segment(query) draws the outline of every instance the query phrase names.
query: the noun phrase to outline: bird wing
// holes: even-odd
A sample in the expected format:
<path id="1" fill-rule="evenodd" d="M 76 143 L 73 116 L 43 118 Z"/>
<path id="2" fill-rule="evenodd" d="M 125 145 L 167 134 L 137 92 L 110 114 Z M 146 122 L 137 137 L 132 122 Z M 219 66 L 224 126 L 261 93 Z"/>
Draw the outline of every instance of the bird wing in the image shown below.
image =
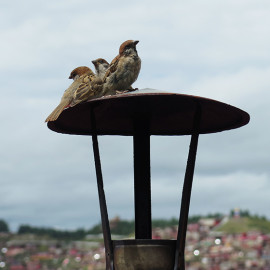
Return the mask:
<path id="1" fill-rule="evenodd" d="M 106 82 L 106 79 L 111 76 L 111 74 L 115 73 L 115 72 L 117 69 L 119 61 L 120 55 L 117 55 L 112 61 L 109 66 L 104 76 L 104 82 Z"/>
<path id="2" fill-rule="evenodd" d="M 94 83 L 95 77 L 96 76 L 90 75 L 83 75 L 85 76 L 81 76 L 79 80 L 75 81 L 77 82 L 77 85 L 74 85 L 75 89 L 74 88 L 73 99 L 70 105 L 70 106 L 74 106 L 79 103 L 87 100 L 91 97 L 95 95 L 95 92 L 92 86 L 92 83 Z"/>
<path id="3" fill-rule="evenodd" d="M 93 86 L 92 88 L 92 85 L 96 77 L 94 74 L 84 74 L 86 75 L 82 75 L 71 84 L 65 91 L 63 95 L 59 104 L 54 110 L 47 118 L 45 122 L 51 121 L 55 121 L 59 116 L 65 108 L 74 106 L 79 103 L 85 101 L 86 101 L 91 97 L 95 95 L 95 90 Z"/>

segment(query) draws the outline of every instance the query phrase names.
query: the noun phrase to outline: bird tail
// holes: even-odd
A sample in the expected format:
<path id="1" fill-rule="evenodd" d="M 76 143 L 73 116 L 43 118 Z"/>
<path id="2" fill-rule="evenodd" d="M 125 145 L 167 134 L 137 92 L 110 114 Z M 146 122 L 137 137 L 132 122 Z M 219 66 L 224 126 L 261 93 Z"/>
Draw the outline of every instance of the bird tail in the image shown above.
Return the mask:
<path id="1" fill-rule="evenodd" d="M 53 111 L 46 119 L 45 122 L 53 121 L 57 120 L 59 116 L 66 107 L 68 107 L 68 104 L 64 103 L 60 103 Z"/>

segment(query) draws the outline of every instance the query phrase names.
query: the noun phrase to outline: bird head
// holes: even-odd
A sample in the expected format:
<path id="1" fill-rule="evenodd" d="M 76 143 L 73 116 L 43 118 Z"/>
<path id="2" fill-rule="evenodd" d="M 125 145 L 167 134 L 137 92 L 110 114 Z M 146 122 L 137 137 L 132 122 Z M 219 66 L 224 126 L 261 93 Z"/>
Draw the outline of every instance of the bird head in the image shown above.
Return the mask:
<path id="1" fill-rule="evenodd" d="M 89 68 L 85 66 L 81 66 L 76 68 L 70 73 L 69 79 L 71 79 L 75 80 L 79 78 L 81 76 L 86 74 L 93 75 L 94 75 L 93 71 Z"/>
<path id="2" fill-rule="evenodd" d="M 136 52 L 137 54 L 136 45 L 140 42 L 137 40 L 128 40 L 124 42 L 123 42 L 120 47 L 119 50 L 119 54 L 121 55 L 126 54 L 124 55 L 128 55 L 134 52 Z"/>
<path id="3" fill-rule="evenodd" d="M 96 72 L 98 75 L 101 72 L 105 72 L 108 68 L 109 67 L 109 63 L 104 59 L 103 58 L 99 58 L 97 59 L 92 61 L 93 65 L 94 64 Z"/>

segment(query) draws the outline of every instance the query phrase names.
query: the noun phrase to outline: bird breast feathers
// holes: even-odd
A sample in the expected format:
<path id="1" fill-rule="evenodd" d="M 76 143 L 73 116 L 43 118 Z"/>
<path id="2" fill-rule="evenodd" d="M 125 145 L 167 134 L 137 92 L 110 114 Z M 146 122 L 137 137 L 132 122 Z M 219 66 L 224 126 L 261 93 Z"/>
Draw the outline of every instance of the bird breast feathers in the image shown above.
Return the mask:
<path id="1" fill-rule="evenodd" d="M 136 55 L 126 57 L 118 55 L 112 60 L 112 61 L 104 77 L 104 81 L 106 81 L 106 77 L 107 78 L 113 73 L 117 70 L 121 70 L 124 71 L 125 69 L 129 69 L 134 66 L 135 69 L 134 71 L 137 72 L 137 69 L 140 70 L 141 62 L 140 58 Z M 135 66 L 133 62 L 137 62 L 137 64 Z"/>

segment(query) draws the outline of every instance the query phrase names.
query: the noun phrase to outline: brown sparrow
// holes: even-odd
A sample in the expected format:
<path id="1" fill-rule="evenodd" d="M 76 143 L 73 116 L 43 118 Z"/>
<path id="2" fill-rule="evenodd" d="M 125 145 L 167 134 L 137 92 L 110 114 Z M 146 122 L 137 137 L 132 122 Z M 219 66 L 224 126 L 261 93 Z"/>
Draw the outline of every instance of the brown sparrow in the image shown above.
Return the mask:
<path id="1" fill-rule="evenodd" d="M 108 68 L 104 76 L 103 81 L 104 83 L 102 91 L 102 95 L 114 94 L 117 92 L 124 90 L 133 90 L 131 86 L 137 79 L 140 71 L 141 65 L 141 60 L 137 53 L 136 46 L 139 41 L 127 40 L 121 44 L 119 50 L 119 54 L 113 59 Z"/>
<path id="2" fill-rule="evenodd" d="M 96 76 L 90 68 L 84 66 L 80 67 L 74 69 L 70 74 L 69 78 L 75 80 L 64 93 L 58 106 L 54 110 L 47 118 L 44 122 L 54 121 L 58 118 L 61 113 L 65 108 L 74 106 L 77 104 L 87 100 L 96 95 L 96 91 L 100 90 L 100 83 L 95 82 Z"/>
<path id="3" fill-rule="evenodd" d="M 72 70 L 70 74 L 69 79 L 73 79 L 74 80 L 78 79 L 81 75 L 88 74 L 89 72 L 89 75 L 95 76 L 94 72 L 88 67 L 84 66 L 79 66 L 81 67 L 78 67 Z"/>
<path id="4" fill-rule="evenodd" d="M 106 60 L 102 58 L 98 58 L 98 59 L 92 61 L 93 65 L 94 63 L 95 68 L 96 76 L 102 79 L 104 76 L 109 66 L 109 64 Z"/>

